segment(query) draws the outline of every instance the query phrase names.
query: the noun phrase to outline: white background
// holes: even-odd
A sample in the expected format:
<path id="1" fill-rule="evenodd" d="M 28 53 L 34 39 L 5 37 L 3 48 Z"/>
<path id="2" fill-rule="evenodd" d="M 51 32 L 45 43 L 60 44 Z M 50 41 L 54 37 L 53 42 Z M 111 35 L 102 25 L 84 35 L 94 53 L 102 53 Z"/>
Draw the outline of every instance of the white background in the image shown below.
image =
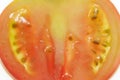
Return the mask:
<path id="1" fill-rule="evenodd" d="M 1 64 L 0 63 L 0 80 L 13 80 L 7 73 L 6 71 L 5 73 L 5 71 Z M 13 0 L 0 0 L 0 14 L 4 9 L 4 8 Z M 119 67 L 116 71 L 115 74 L 108 80 L 120 80 L 120 65 Z M 120 14 L 120 0 L 111 0 L 112 3 L 113 1 L 113 3 L 119 12 Z M 1 63 L 1 60 L 0 62 Z"/>

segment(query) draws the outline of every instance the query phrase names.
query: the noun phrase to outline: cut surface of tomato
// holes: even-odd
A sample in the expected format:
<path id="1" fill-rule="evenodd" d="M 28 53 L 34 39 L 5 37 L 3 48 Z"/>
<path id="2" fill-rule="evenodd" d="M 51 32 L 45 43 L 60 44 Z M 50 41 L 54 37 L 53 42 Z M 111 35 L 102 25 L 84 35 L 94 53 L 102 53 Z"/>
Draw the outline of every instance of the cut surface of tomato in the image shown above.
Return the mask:
<path id="1" fill-rule="evenodd" d="M 29 0 L 24 1 L 18 0 L 14 0 L 3 12 L 0 17 L 0 57 L 3 63 L 9 72 L 15 79 L 20 80 L 107 80 L 113 73 L 118 66 L 120 61 L 120 46 L 118 45 L 120 42 L 120 31 L 119 33 L 120 25 L 120 18 L 117 12 L 112 4 L 107 0 L 68 0 L 51 0 L 53 1 L 45 0 L 34 0 L 34 2 Z"/>

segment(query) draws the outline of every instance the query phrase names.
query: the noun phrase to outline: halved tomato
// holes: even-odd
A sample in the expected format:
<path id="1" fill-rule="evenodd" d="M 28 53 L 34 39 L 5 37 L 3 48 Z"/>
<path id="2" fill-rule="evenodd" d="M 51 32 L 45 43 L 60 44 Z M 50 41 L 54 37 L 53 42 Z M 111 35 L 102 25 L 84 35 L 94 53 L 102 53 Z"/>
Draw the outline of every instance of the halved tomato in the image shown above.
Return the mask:
<path id="1" fill-rule="evenodd" d="M 15 0 L 7 7 L 0 17 L 0 57 L 3 63 L 7 69 L 12 75 L 15 79 L 20 80 L 107 80 L 112 74 L 120 63 L 120 24 L 120 18 L 116 10 L 109 0 L 49 0 L 24 0 L 26 1 L 20 0 Z"/>

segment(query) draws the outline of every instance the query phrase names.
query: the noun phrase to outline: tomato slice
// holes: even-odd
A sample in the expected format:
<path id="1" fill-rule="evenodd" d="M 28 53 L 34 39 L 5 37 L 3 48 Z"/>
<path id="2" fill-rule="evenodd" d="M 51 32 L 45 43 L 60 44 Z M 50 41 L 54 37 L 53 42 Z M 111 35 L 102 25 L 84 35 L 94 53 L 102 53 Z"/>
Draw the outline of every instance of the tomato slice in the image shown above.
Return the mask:
<path id="1" fill-rule="evenodd" d="M 90 0 L 92 1 L 86 0 L 69 0 L 61 1 L 63 0 L 57 1 L 42 0 L 28 1 L 30 0 L 23 1 L 19 0 L 15 0 L 7 7 L 0 17 L 0 24 L 0 57 L 3 63 L 7 69 L 12 75 L 15 79 L 22 80 L 107 80 L 112 74 L 118 66 L 120 61 L 120 54 L 119 50 L 120 46 L 118 45 L 120 42 L 119 40 L 120 36 L 119 30 L 120 26 L 120 18 L 116 10 L 112 4 L 107 0 Z"/>

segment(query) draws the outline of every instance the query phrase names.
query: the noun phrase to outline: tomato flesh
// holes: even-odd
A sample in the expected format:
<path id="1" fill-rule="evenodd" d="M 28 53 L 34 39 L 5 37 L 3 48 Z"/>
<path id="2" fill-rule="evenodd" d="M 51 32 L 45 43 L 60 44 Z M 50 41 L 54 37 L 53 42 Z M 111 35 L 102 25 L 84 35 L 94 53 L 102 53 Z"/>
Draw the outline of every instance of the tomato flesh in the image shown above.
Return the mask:
<path id="1" fill-rule="evenodd" d="M 107 80 L 113 69 L 117 67 L 116 63 L 119 59 L 118 55 L 120 55 L 119 50 L 119 46 L 116 44 L 120 42 L 116 40 L 120 34 L 118 33 L 114 33 L 120 26 L 117 18 L 118 16 L 113 9 L 115 15 L 114 20 L 117 19 L 116 25 L 117 27 L 113 28 L 114 23 L 110 22 L 110 15 L 107 10 L 103 8 L 102 2 L 107 4 L 111 9 L 111 5 L 109 1 L 91 1 L 87 0 L 83 1 L 79 0 L 72 1 L 74 0 L 67 1 L 61 2 L 63 1 L 53 1 L 35 0 L 34 5 L 32 1 L 27 0 L 23 2 L 19 0 L 13 2 L 3 13 L 0 19 L 1 24 L 0 25 L 0 52 L 0 56 L 3 62 L 8 70 L 16 79 L 21 80 L 95 80 Z M 111 60 L 115 62 L 115 64 L 110 62 Z M 17 68 L 13 70 L 12 67 Z M 112 54 L 113 56 L 115 58 L 112 58 Z M 5 18 L 5 21 L 2 20 Z M 107 71 L 110 70 L 110 72 Z"/>

